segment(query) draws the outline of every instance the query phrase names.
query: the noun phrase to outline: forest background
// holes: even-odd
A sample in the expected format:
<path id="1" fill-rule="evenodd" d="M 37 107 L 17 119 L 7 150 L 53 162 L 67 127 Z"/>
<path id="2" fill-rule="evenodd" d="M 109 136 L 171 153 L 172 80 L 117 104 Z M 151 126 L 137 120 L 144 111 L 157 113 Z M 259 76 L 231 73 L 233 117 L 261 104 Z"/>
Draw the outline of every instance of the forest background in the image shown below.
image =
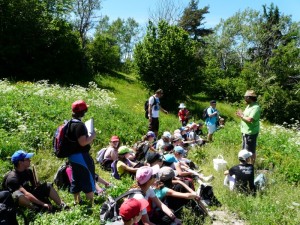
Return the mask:
<path id="1" fill-rule="evenodd" d="M 299 21 L 292 21 L 291 17 L 283 15 L 275 5 L 263 6 L 261 11 L 248 9 L 220 22 L 216 27 L 204 28 L 205 16 L 209 11 L 209 7 L 199 8 L 199 1 L 192 1 L 183 10 L 178 18 L 176 13 L 170 14 L 171 4 L 165 4 L 150 19 L 144 36 L 138 23 L 132 18 L 111 21 L 107 16 L 96 18 L 96 12 L 101 9 L 101 1 L 97 0 L 84 1 L 80 0 L 0 0 L 0 76 L 9 79 L 1 81 L 3 100 L 1 112 L 1 147 L 2 175 L 10 164 L 5 160 L 15 149 L 22 148 L 36 151 L 50 149 L 49 135 L 62 120 L 69 117 L 65 114 L 69 103 L 69 95 L 87 98 L 99 109 L 111 103 L 105 92 L 98 92 L 98 88 L 102 87 L 115 93 L 119 99 L 118 104 L 130 105 L 135 113 L 143 114 L 139 109 L 148 95 L 158 88 L 162 88 L 165 92 L 161 103 L 171 112 L 176 113 L 179 102 L 187 102 L 195 120 L 201 119 L 201 113 L 210 99 L 217 99 L 226 121 L 235 123 L 232 110 L 241 105 L 241 99 L 246 89 L 254 89 L 259 96 L 259 101 L 263 111 L 262 118 L 265 124 L 276 123 L 292 130 L 299 130 L 300 92 Z M 282 178 L 286 193 L 281 199 L 290 200 L 292 187 L 298 187 L 300 173 L 298 167 L 299 147 L 290 145 L 299 143 L 287 134 L 281 135 L 277 130 L 265 133 L 265 139 L 261 142 L 264 146 L 262 153 L 267 159 L 260 168 L 277 166 Z M 105 144 L 113 130 L 120 135 L 124 144 L 129 144 L 138 139 L 145 131 L 145 122 L 139 118 L 128 121 L 131 112 L 124 113 L 120 108 L 109 106 L 103 113 L 104 118 L 107 112 L 112 118 L 108 121 L 103 121 L 99 127 L 107 127 L 102 130 L 104 137 L 94 143 L 99 148 Z M 219 151 L 224 142 L 236 144 L 238 133 L 227 129 L 225 140 L 210 146 L 211 153 L 195 152 L 195 158 L 203 158 L 205 163 L 210 157 L 214 157 L 214 148 Z M 293 220 L 287 220 L 282 213 L 285 208 L 281 208 L 270 198 L 269 203 L 261 208 L 264 212 L 281 214 L 273 220 L 293 224 Z M 249 219 L 258 201 L 249 200 L 250 210 L 245 208 L 240 215 Z M 166 117 L 162 129 L 174 128 L 174 118 Z M 49 178 L 48 172 L 53 175 L 55 168 L 49 168 L 43 164 L 42 178 Z M 277 140 L 268 146 L 268 137 L 275 132 Z M 127 85 L 121 86 L 115 78 L 127 81 Z M 131 125 L 137 133 L 126 135 Z M 120 123 L 129 123 L 125 127 L 111 122 L 115 119 Z M 49 80 L 36 83 L 36 87 L 24 81 L 38 81 Z M 52 104 L 56 106 L 48 111 L 41 110 Z M 136 83 L 143 85 L 137 89 L 129 86 Z M 89 29 L 96 29 L 93 36 L 88 35 Z M 42 103 L 37 99 L 42 96 L 46 96 Z M 16 91 L 12 97 L 7 90 Z M 97 97 L 106 103 L 97 103 Z M 271 218 L 263 214 L 260 219 Z M 32 112 L 32 107 L 40 110 Z M 236 202 L 232 200 L 232 208 Z M 240 208 L 246 207 L 241 203 Z M 65 92 L 58 92 L 58 88 Z M 234 159 L 233 153 L 229 154 Z"/>

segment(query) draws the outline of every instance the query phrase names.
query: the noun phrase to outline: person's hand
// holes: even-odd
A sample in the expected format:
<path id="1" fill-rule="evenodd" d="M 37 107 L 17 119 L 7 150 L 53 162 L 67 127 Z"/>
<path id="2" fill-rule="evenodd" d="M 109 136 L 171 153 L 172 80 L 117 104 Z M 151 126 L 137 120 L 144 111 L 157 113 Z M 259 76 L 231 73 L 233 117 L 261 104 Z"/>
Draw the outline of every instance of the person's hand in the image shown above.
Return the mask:
<path id="1" fill-rule="evenodd" d="M 236 113 L 237 116 L 242 118 L 243 117 L 243 113 L 242 110 L 239 109 Z"/>
<path id="2" fill-rule="evenodd" d="M 166 110 L 163 111 L 165 112 L 163 113 L 168 114 L 168 111 Z"/>
<path id="3" fill-rule="evenodd" d="M 43 208 L 45 208 L 49 211 L 53 210 L 52 209 L 52 206 L 53 205 L 44 203 L 43 206 Z"/>

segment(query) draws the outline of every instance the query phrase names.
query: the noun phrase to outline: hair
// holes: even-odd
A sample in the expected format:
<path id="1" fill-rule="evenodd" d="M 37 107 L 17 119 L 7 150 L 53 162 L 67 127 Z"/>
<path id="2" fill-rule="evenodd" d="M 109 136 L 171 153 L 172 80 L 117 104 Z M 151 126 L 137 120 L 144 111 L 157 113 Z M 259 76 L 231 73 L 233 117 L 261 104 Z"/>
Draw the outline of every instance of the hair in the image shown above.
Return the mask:
<path id="1" fill-rule="evenodd" d="M 171 188 L 173 186 L 172 182 L 172 178 L 164 181 L 161 182 L 163 182 L 165 187 Z"/>
<path id="2" fill-rule="evenodd" d="M 159 90 L 155 90 L 157 91 L 154 93 L 159 94 L 163 93 L 163 90 L 161 89 L 157 89 Z"/>
<path id="3" fill-rule="evenodd" d="M 246 96 L 250 98 L 248 99 L 250 99 L 255 102 L 257 101 L 257 97 L 255 96 Z"/>
<path id="4" fill-rule="evenodd" d="M 75 118 L 79 118 L 84 116 L 87 111 L 88 110 L 83 110 L 85 111 L 76 112 L 72 112 L 72 117 Z"/>
<path id="5" fill-rule="evenodd" d="M 14 167 L 17 168 L 19 163 L 19 161 L 15 162 L 13 162 Z"/>
<path id="6" fill-rule="evenodd" d="M 126 162 L 126 158 L 125 155 L 127 154 L 118 154 L 118 160 L 123 161 L 121 162 Z"/>

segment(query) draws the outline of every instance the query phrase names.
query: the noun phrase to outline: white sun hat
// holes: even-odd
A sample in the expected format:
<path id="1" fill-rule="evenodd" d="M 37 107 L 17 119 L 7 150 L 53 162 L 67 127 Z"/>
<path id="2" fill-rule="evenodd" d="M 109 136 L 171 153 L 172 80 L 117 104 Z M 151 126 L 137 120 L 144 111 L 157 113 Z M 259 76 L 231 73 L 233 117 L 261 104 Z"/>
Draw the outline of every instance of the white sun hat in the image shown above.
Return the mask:
<path id="1" fill-rule="evenodd" d="M 180 103 L 179 107 L 177 107 L 181 109 L 186 108 L 185 104 L 184 103 Z"/>

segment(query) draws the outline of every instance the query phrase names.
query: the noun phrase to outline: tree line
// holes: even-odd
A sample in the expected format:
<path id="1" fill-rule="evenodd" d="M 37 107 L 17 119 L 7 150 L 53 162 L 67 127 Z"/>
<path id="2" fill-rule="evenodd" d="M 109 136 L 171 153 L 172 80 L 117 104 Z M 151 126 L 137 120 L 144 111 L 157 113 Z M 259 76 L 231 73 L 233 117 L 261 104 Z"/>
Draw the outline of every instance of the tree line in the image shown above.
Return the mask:
<path id="1" fill-rule="evenodd" d="M 97 17 L 101 9 L 101 0 L 0 0 L 0 73 L 2 77 L 9 77 L 15 80 L 34 80 L 47 79 L 53 82 L 72 83 L 83 83 L 92 79 L 95 74 L 105 72 L 120 71 L 137 73 L 143 85 L 151 91 L 162 88 L 168 101 L 164 104 L 171 109 L 180 101 L 184 101 L 195 94 L 202 93 L 211 98 L 222 99 L 231 103 L 240 101 L 246 89 L 255 89 L 258 94 L 264 117 L 274 123 L 292 122 L 289 119 L 299 120 L 300 102 L 300 56 L 299 22 L 293 22 L 291 16 L 283 15 L 273 3 L 269 6 L 263 5 L 261 11 L 249 9 L 237 13 L 212 28 L 205 28 L 205 15 L 209 13 L 209 6 L 199 8 L 199 0 L 192 0 L 182 10 L 167 0 L 161 0 L 158 10 L 151 15 L 144 36 L 142 27 L 132 18 L 110 21 L 108 16 Z M 92 36 L 89 32 L 92 28 L 94 32 Z"/>

